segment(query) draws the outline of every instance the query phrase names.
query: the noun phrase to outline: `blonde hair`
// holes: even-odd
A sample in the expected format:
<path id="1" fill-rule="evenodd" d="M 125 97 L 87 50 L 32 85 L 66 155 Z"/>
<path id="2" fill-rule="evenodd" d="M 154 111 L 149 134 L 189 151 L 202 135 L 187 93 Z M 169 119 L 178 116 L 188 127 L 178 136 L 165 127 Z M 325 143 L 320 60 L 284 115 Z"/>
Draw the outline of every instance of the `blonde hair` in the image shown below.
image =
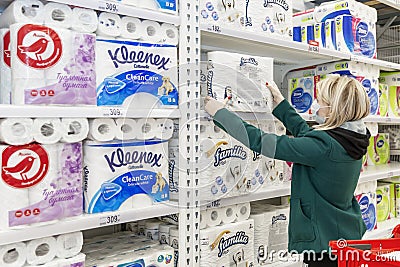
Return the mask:
<path id="1" fill-rule="evenodd" d="M 330 130 L 339 127 L 344 123 L 350 121 L 356 121 L 364 118 L 369 115 L 370 109 L 370 102 L 365 89 L 360 82 L 355 79 L 346 76 L 328 75 L 327 78 L 318 82 L 316 86 L 317 90 L 317 98 L 326 103 L 329 108 L 329 114 L 324 124 L 313 126 L 319 130 Z"/>

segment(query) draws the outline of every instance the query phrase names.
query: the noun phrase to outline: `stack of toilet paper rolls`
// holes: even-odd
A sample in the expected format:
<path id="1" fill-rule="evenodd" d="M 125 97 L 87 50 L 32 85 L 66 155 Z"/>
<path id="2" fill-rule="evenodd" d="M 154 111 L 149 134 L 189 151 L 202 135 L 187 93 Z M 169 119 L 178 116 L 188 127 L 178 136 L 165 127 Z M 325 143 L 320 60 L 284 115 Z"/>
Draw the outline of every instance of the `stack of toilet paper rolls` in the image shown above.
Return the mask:
<path id="1" fill-rule="evenodd" d="M 73 232 L 75 233 L 64 234 L 53 237 L 47 237 L 0 246 L 0 266 L 5 267 L 40 266 L 46 267 L 69 266 L 82 266 L 85 262 L 85 254 L 81 253 L 83 242 L 83 236 L 81 232 Z"/>
<path id="2" fill-rule="evenodd" d="M 244 2 L 242 1 L 234 1 L 202 0 L 200 3 L 200 23 L 205 26 L 210 30 L 221 29 L 219 30 L 232 29 L 259 33 L 257 34 L 290 40 L 292 37 L 292 14 L 293 4 L 292 0 L 274 1 L 264 1 L 260 0 Z"/>
<path id="3" fill-rule="evenodd" d="M 144 237 L 138 236 L 136 234 L 127 232 L 120 232 L 110 235 L 98 236 L 94 238 L 86 240 L 82 252 L 86 254 L 86 259 L 85 266 L 91 267 L 102 266 L 120 266 L 127 264 L 136 264 L 139 266 L 149 266 L 155 264 L 161 267 L 172 267 L 174 262 L 174 249 L 169 246 L 170 245 L 160 244 L 158 241 L 150 240 Z"/>
<path id="4" fill-rule="evenodd" d="M 11 145 L 25 145 L 34 142 L 48 145 L 60 142 L 67 143 L 75 143 L 80 142 L 87 138 L 89 131 L 89 124 L 87 118 L 37 118 L 33 119 L 27 118 L 9 118 L 0 120 L 0 140 L 5 143 Z"/>
<path id="5" fill-rule="evenodd" d="M 400 92 L 400 72 L 381 72 L 379 79 L 381 87 L 381 92 L 384 98 L 388 102 L 382 101 L 382 103 L 387 105 L 388 109 L 388 117 L 400 117 L 400 101 L 398 101 L 399 96 Z M 386 94 L 388 96 L 385 96 L 385 92 Z"/>
<path id="6" fill-rule="evenodd" d="M 232 205 L 223 207 L 215 208 L 208 208 L 201 211 L 200 216 L 200 229 L 203 229 L 225 224 L 229 224 L 235 222 L 239 222 L 247 220 L 249 218 L 251 210 L 250 203 L 244 203 L 242 204 Z"/>
<path id="7" fill-rule="evenodd" d="M 371 182 L 366 182 L 358 184 L 355 191 L 355 196 L 360 206 L 362 217 L 367 228 L 367 231 L 371 231 L 377 228 L 377 219 L 376 204 L 377 202 L 376 197 L 377 181 L 369 181 Z"/>
<path id="8" fill-rule="evenodd" d="M 0 208 L 0 229 L 4 230 L 10 227 L 21 227 L 27 225 L 38 223 L 53 223 L 68 217 L 76 216 L 82 214 L 82 161 L 83 155 L 81 143 L 59 143 L 51 145 L 43 145 L 34 143 L 29 145 L 13 146 L 2 145 L 1 150 L 2 164 L 1 168 L 3 171 L 0 181 L 0 191 L 2 195 L 7 196 L 4 200 Z"/>
<path id="9" fill-rule="evenodd" d="M 254 220 L 254 248 L 255 266 L 262 266 L 277 261 L 277 255 L 271 255 L 270 251 L 284 251 L 287 249 L 288 239 L 289 205 L 276 206 L 263 203 L 252 203 L 250 219 Z"/>

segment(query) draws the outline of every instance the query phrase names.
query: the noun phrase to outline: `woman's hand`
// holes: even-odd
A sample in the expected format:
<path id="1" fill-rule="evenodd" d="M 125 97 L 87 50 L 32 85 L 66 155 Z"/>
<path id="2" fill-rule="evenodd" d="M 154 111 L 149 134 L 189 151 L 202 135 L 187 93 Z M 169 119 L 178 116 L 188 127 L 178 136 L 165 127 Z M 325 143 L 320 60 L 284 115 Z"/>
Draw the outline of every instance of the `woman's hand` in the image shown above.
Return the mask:
<path id="1" fill-rule="evenodd" d="M 280 91 L 278 87 L 275 83 L 276 82 L 272 81 L 270 83 L 266 82 L 266 86 L 270 91 L 272 95 L 275 108 L 278 104 L 280 104 L 284 99 L 284 98 Z"/>
<path id="2" fill-rule="evenodd" d="M 223 102 L 225 103 L 220 102 L 209 96 L 208 95 L 205 99 L 204 107 L 206 112 L 213 116 L 217 113 L 216 112 L 225 107 L 226 103 L 226 101 Z"/>

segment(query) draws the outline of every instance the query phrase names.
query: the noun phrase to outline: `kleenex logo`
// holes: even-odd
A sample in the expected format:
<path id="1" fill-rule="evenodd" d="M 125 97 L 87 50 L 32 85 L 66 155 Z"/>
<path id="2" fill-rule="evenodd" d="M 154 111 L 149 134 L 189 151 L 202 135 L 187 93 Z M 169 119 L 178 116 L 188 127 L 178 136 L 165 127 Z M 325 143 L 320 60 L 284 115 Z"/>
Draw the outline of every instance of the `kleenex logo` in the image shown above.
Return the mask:
<path id="1" fill-rule="evenodd" d="M 264 7 L 268 7 L 268 5 L 275 4 L 280 6 L 286 11 L 290 10 L 289 9 L 289 6 L 285 0 L 264 0 Z"/>
<path id="2" fill-rule="evenodd" d="M 247 154 L 243 147 L 238 145 L 236 145 L 232 148 L 222 150 L 221 148 L 218 148 L 215 153 L 215 160 L 214 165 L 215 167 L 219 166 L 222 161 L 230 157 L 237 158 L 244 160 L 247 158 Z"/>
<path id="3" fill-rule="evenodd" d="M 218 245 L 218 257 L 219 257 L 223 256 L 225 251 L 226 251 L 231 247 L 235 245 L 244 245 L 248 244 L 249 238 L 249 236 L 243 231 L 239 231 L 233 236 L 226 238 L 222 237 Z"/>
<path id="4" fill-rule="evenodd" d="M 245 64 L 252 64 L 258 66 L 258 63 L 255 58 L 250 58 L 246 59 L 242 57 L 241 60 L 240 65 L 238 66 L 243 66 Z"/>
<path id="5" fill-rule="evenodd" d="M 134 68 L 144 67 L 133 63 L 150 64 L 155 66 L 159 69 L 168 70 L 167 65 L 170 61 L 170 58 L 163 57 L 159 55 L 152 53 L 140 51 L 129 51 L 127 47 L 123 45 L 112 52 L 112 50 L 108 50 L 109 55 L 114 64 L 115 68 L 119 68 L 119 65 L 130 64 L 134 64 Z"/>
<path id="6" fill-rule="evenodd" d="M 118 150 L 112 152 L 110 156 L 105 154 L 104 156 L 112 172 L 115 172 L 115 168 L 117 168 L 131 164 L 143 163 L 150 164 L 152 168 L 153 166 L 161 167 L 160 161 L 162 157 L 162 154 L 157 154 L 150 152 L 127 151 L 125 151 L 120 148 L 116 149 Z"/>

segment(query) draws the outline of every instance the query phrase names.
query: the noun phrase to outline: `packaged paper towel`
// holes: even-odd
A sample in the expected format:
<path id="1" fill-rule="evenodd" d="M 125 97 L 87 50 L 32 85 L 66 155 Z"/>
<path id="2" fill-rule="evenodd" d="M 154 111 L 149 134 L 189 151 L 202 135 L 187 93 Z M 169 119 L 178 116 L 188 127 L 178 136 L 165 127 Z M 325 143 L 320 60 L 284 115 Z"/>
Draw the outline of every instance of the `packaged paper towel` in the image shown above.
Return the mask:
<path id="1" fill-rule="evenodd" d="M 388 113 L 389 117 L 400 117 L 400 72 L 381 72 L 380 77 L 379 79 L 381 83 L 386 84 L 388 85 L 388 89 L 389 107 Z"/>
<path id="2" fill-rule="evenodd" d="M 2 173 L 0 183 L 0 189 L 3 194 L 7 196 L 0 210 L 0 228 L 3 229 L 10 227 L 35 223 L 55 220 L 82 214 L 82 148 L 81 143 L 65 144 L 60 144 L 48 145 L 33 144 L 18 146 L 2 146 Z"/>
<path id="3" fill-rule="evenodd" d="M 103 63 L 97 65 L 96 69 L 97 85 L 97 105 L 101 106 L 108 105 L 121 105 L 136 108 L 177 108 L 178 104 L 178 99 L 177 58 L 177 47 L 172 45 L 162 44 L 141 43 L 136 41 L 118 40 L 98 37 L 96 43 L 96 61 Z"/>
<path id="4" fill-rule="evenodd" d="M 246 2 L 244 13 L 244 24 L 246 29 L 276 37 L 280 37 L 288 40 L 292 39 L 293 32 L 293 10 L 292 12 L 293 6 L 292 0 L 282 0 L 278 1 L 272 0 L 258 1 L 260 0 L 250 0 Z"/>
<path id="5" fill-rule="evenodd" d="M 392 195 L 394 192 L 394 184 L 379 183 L 376 191 L 377 213 L 377 221 L 380 222 L 388 220 L 395 217 L 395 214 L 391 213 L 393 212 L 392 207 Z"/>
<path id="6" fill-rule="evenodd" d="M 388 116 L 389 106 L 389 88 L 387 84 L 385 84 L 379 83 L 379 115 L 382 117 L 386 117 Z"/>
<path id="7" fill-rule="evenodd" d="M 14 104 L 64 104 L 73 105 L 82 104 L 93 105 L 96 103 L 95 78 L 95 36 L 91 34 L 74 32 L 63 28 L 58 28 L 32 24 L 14 24 L 10 28 L 11 48 L 12 86 L 12 98 Z"/>
<path id="8" fill-rule="evenodd" d="M 356 198 L 360 206 L 362 217 L 366 226 L 367 230 L 367 231 L 371 231 L 375 229 L 377 224 L 376 202 L 376 187 L 375 185 L 375 189 L 370 192 L 360 194 L 356 196 Z"/>
<path id="9" fill-rule="evenodd" d="M 203 267 L 213 266 L 217 267 L 232 266 L 238 266 L 242 267 L 249 266 L 254 266 L 254 221 L 250 219 L 245 221 L 200 230 L 200 266 Z"/>
<path id="10" fill-rule="evenodd" d="M 0 104 L 11 104 L 12 79 L 11 78 L 11 62 L 10 39 L 10 33 L 9 29 L 0 29 L 0 56 L 1 60 L 0 65 Z"/>
<path id="11" fill-rule="evenodd" d="M 368 158 L 368 165 L 383 165 L 388 163 L 390 159 L 390 153 L 389 134 L 387 133 L 378 133 L 378 135 L 376 136 L 371 136 L 370 139 L 369 145 L 367 150 Z"/>
<path id="12" fill-rule="evenodd" d="M 109 142 L 103 143 L 90 141 L 84 142 L 84 187 L 85 209 L 86 213 L 95 213 L 107 211 L 122 210 L 126 210 L 138 208 L 144 208 L 157 202 L 161 202 L 169 200 L 168 170 L 168 144 L 167 140 L 155 140 L 120 142 L 122 141 Z"/>
<path id="13" fill-rule="evenodd" d="M 400 217 L 400 181 L 398 177 L 391 177 L 393 178 L 388 178 L 383 180 L 379 183 L 382 185 L 385 183 L 390 185 L 391 204 L 390 211 L 391 215 L 395 217 Z"/>
<path id="14" fill-rule="evenodd" d="M 316 96 L 316 84 L 318 80 L 316 74 L 316 67 L 309 67 L 287 73 L 289 89 L 288 92 L 289 93 L 288 98 L 291 105 L 300 113 L 307 113 L 311 112 L 310 108 Z"/>
<path id="15" fill-rule="evenodd" d="M 244 15 L 245 9 L 245 1 L 221 0 L 201 0 L 199 10 L 200 8 L 200 24 L 204 25 L 209 30 L 219 32 L 224 28 L 229 29 L 241 29 L 246 24 Z"/>
<path id="16" fill-rule="evenodd" d="M 233 53 L 214 51 L 207 54 L 208 58 L 207 94 L 220 101 L 227 99 L 227 108 L 233 111 L 267 112 L 268 110 L 272 110 L 272 97 L 270 92 L 266 89 L 265 84 L 268 81 L 273 81 L 273 58 L 253 56 Z"/>

